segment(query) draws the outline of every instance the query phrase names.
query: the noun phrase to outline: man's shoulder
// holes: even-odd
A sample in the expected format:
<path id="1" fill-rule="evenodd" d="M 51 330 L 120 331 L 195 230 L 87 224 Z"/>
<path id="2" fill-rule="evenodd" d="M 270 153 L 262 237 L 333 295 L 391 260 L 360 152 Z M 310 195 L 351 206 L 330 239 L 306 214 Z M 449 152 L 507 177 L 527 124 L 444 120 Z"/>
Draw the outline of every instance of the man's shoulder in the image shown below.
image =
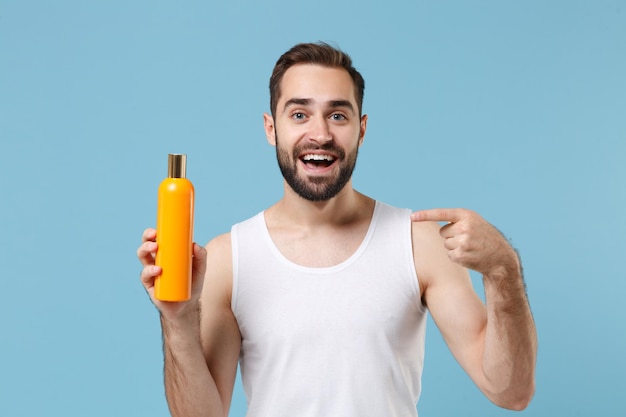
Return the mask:
<path id="1" fill-rule="evenodd" d="M 240 225 L 248 224 L 255 221 L 258 221 L 259 217 L 264 216 L 264 214 L 266 210 L 263 210 L 243 220 L 239 221 L 232 225 L 231 230 L 232 232 L 232 228 L 239 227 L 240 227 Z"/>
<path id="2" fill-rule="evenodd" d="M 391 218 L 395 218 L 400 220 L 404 222 L 410 220 L 411 209 L 406 207 L 401 206 L 388 203 L 381 200 L 375 200 L 375 204 L 377 215 L 378 217 Z"/>
<path id="3" fill-rule="evenodd" d="M 204 247 L 208 250 L 206 251 L 217 252 L 224 255 L 230 255 L 232 248 L 233 233 L 237 234 L 237 230 L 247 227 L 255 222 L 259 222 L 265 211 L 261 211 L 248 218 L 235 223 L 231 227 L 229 231 L 216 236 L 209 241 Z"/>
<path id="4" fill-rule="evenodd" d="M 209 255 L 214 254 L 219 257 L 223 255 L 229 254 L 231 250 L 231 232 L 227 232 L 214 237 L 205 246 L 206 251 Z"/>

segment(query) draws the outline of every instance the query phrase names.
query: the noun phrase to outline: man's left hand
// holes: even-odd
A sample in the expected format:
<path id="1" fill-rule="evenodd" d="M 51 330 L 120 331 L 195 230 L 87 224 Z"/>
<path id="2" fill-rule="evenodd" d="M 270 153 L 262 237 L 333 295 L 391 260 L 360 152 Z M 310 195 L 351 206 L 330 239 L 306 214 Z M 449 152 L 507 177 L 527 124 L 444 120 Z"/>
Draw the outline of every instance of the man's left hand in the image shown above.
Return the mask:
<path id="1" fill-rule="evenodd" d="M 486 275 L 490 275 L 494 272 L 517 267 L 519 261 L 514 250 L 500 231 L 472 210 L 459 209 L 438 209 L 422 210 L 412 213 L 411 218 L 413 222 L 434 221 L 448 223 L 440 228 L 440 234 L 444 240 L 444 245 L 448 252 L 448 256 L 453 262 Z"/>

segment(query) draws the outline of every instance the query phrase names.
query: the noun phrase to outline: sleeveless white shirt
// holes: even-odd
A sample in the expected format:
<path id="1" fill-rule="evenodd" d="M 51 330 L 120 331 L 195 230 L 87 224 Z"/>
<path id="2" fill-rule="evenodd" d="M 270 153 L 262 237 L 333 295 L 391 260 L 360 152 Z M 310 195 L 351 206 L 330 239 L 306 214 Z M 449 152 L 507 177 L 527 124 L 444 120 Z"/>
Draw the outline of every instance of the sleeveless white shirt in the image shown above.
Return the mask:
<path id="1" fill-rule="evenodd" d="M 232 308 L 242 335 L 240 363 L 244 390 L 248 400 L 248 417 L 417 417 L 416 404 L 420 395 L 427 310 L 422 303 L 412 253 L 410 210 L 395 208 L 377 201 L 369 228 L 363 242 L 353 255 L 338 265 L 321 268 L 304 267 L 291 262 L 282 255 L 271 239 L 262 213 L 234 226 L 231 232 L 233 251 L 233 285 Z"/>

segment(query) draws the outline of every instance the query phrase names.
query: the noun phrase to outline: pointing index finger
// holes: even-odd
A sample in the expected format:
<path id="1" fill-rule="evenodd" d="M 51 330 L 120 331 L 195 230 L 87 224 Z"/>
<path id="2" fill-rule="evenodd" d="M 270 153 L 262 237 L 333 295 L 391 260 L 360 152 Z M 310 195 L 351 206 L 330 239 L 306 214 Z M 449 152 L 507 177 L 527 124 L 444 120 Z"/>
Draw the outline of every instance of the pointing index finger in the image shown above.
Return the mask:
<path id="1" fill-rule="evenodd" d="M 417 222 L 426 221 L 438 221 L 455 223 L 462 219 L 462 213 L 460 209 L 443 209 L 440 208 L 436 209 L 422 210 L 412 213 L 411 218 L 412 220 Z"/>

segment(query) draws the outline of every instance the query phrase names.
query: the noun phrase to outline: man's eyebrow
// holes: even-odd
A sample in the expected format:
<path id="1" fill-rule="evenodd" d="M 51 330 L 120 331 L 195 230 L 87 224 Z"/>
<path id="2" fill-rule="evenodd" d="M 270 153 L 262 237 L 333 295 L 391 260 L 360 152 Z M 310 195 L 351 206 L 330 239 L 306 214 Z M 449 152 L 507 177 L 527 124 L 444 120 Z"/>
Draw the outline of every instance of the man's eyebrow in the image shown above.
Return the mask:
<path id="1" fill-rule="evenodd" d="M 306 106 L 310 104 L 312 100 L 307 98 L 292 98 L 288 100 L 287 100 L 284 105 L 284 110 L 285 110 L 289 107 L 294 105 L 299 106 Z"/>
<path id="2" fill-rule="evenodd" d="M 308 98 L 291 98 L 285 102 L 284 107 L 284 111 L 291 106 L 307 106 L 311 104 L 312 100 Z M 338 108 L 343 107 L 347 108 L 352 111 L 354 111 L 354 107 L 349 100 L 344 100 L 340 99 L 338 100 L 332 100 L 328 101 L 328 105 L 332 108 Z"/>
<path id="3" fill-rule="evenodd" d="M 334 108 L 343 107 L 350 109 L 348 110 L 354 111 L 354 108 L 351 102 L 347 100 L 331 100 L 329 103 L 330 107 Z"/>

